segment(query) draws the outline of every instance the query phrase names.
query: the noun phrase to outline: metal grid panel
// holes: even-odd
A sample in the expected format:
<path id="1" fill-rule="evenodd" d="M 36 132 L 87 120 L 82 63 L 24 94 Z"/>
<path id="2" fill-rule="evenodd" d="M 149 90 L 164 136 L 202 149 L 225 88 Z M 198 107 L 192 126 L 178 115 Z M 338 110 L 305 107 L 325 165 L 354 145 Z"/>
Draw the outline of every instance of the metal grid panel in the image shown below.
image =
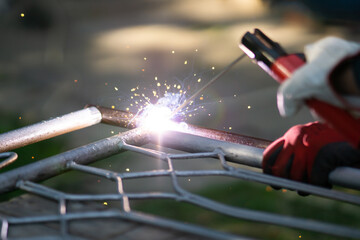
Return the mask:
<path id="1" fill-rule="evenodd" d="M 99 218 L 114 219 L 124 219 L 194 234 L 205 238 L 222 239 L 245 239 L 244 237 L 238 236 L 193 225 L 186 224 L 171 220 L 149 215 L 132 210 L 131 201 L 138 199 L 170 199 L 190 203 L 225 215 L 242 219 L 314 231 L 344 237 L 360 238 L 360 230 L 352 228 L 316 221 L 251 210 L 226 205 L 192 193 L 184 189 L 179 183 L 179 178 L 195 176 L 223 176 L 259 182 L 304 191 L 329 198 L 348 202 L 359 205 L 360 198 L 356 196 L 277 178 L 248 170 L 231 166 L 227 162 L 227 155 L 221 148 L 216 148 L 212 151 L 204 152 L 177 154 L 167 153 L 133 145 L 129 143 L 139 145 L 139 139 L 147 139 L 146 135 L 135 129 L 113 138 L 119 151 L 132 151 L 159 159 L 165 162 L 167 167 L 160 170 L 137 172 L 116 172 L 84 165 L 78 157 L 80 153 L 72 154 L 74 150 L 57 157 L 67 156 L 63 170 L 75 170 L 112 180 L 116 183 L 116 192 L 109 194 L 99 194 L 95 195 L 85 194 L 68 194 L 36 183 L 24 177 L 16 182 L 16 187 L 31 193 L 55 201 L 58 206 L 57 214 L 25 217 L 8 217 L 2 219 L 1 238 L 7 240 L 10 227 L 34 223 L 42 223 L 55 222 L 60 225 L 60 231 L 58 235 L 46 237 L 61 238 L 71 238 L 71 233 L 68 228 L 71 221 Z M 162 176 L 168 176 L 174 191 L 170 192 L 125 192 L 124 187 L 124 179 L 141 179 L 145 178 L 150 180 Z M 67 204 L 74 201 L 117 201 L 121 203 L 121 209 L 102 211 L 90 210 L 79 212 L 72 212 L 67 209 Z M 174 169 L 174 161 L 194 161 L 201 158 L 212 158 L 221 164 L 221 170 L 204 170 L 182 171 Z M 99 158 L 105 157 L 101 153 Z M 117 153 L 113 150 L 112 154 Z"/>

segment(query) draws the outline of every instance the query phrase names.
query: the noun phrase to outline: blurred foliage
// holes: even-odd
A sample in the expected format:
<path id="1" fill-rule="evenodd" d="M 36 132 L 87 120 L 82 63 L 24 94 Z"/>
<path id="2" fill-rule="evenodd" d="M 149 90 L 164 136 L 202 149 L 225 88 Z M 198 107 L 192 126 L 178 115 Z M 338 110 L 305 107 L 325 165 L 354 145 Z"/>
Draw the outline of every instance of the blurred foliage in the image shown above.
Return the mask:
<path id="1" fill-rule="evenodd" d="M 278 191 L 273 190 L 269 187 L 256 183 L 239 181 L 225 186 L 223 185 L 216 186 L 197 192 L 200 195 L 225 204 L 251 210 L 263 211 L 290 216 L 298 217 L 357 227 L 360 227 L 360 211 L 359 207 L 353 205 L 312 196 L 304 197 L 299 196 L 296 192 L 282 190 Z M 152 214 L 185 222 L 197 224 L 214 229 L 257 238 L 266 239 L 286 240 L 291 239 L 338 239 L 340 238 L 322 234 L 306 231 L 236 219 L 236 218 L 225 216 L 187 203 L 177 202 L 170 200 L 160 200 L 156 201 L 138 201 L 132 208 Z"/>

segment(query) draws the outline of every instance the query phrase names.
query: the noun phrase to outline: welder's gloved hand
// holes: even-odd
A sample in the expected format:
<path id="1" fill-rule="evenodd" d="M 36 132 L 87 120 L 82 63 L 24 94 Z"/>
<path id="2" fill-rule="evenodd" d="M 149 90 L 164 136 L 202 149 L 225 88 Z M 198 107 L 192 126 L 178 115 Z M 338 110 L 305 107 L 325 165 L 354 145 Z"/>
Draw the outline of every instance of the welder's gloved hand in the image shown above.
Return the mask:
<path id="1" fill-rule="evenodd" d="M 305 47 L 304 52 L 306 57 L 307 63 L 294 72 L 292 76 L 279 87 L 277 98 L 278 107 L 279 111 L 282 116 L 289 116 L 295 114 L 302 105 L 305 99 L 314 98 L 324 101 L 339 107 L 348 108 L 346 101 L 337 94 L 332 87 L 330 81 L 331 75 L 336 67 L 348 58 L 349 58 L 358 54 L 360 50 L 360 44 L 333 37 L 328 37 Z"/>
<path id="2" fill-rule="evenodd" d="M 264 152 L 262 166 L 264 173 L 294 180 L 313 184 L 325 187 L 331 187 L 328 178 L 329 173 L 334 169 L 339 166 L 360 167 L 360 150 L 353 148 L 350 144 L 345 141 L 344 137 L 335 130 L 322 123 L 317 122 L 313 122 L 305 125 L 297 125 L 289 129 L 284 136 L 275 141 L 267 147 Z"/>

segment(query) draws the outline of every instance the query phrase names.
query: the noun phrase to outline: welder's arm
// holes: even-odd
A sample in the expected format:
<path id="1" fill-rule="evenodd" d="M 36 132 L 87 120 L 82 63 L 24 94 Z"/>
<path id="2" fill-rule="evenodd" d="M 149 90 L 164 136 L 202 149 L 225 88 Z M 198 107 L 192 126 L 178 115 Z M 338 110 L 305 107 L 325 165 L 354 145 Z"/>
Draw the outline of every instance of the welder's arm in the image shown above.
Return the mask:
<path id="1" fill-rule="evenodd" d="M 327 37 L 311 45 L 306 46 L 304 52 L 306 57 L 307 63 L 294 72 L 292 76 L 279 87 L 278 94 L 278 107 L 281 115 L 286 116 L 292 115 L 304 104 L 304 99 L 315 98 L 319 99 L 339 107 L 351 110 L 360 110 L 360 71 L 359 67 L 360 63 L 360 44 L 333 37 Z"/>
<path id="2" fill-rule="evenodd" d="M 305 125 L 297 125 L 288 130 L 283 136 L 268 146 L 264 152 L 262 166 L 264 173 L 294 180 L 327 187 L 331 187 L 328 178 L 329 173 L 337 167 L 341 166 L 360 167 L 360 150 L 355 148 L 345 141 L 347 140 L 335 130 L 325 124 L 317 122 L 313 122 Z"/>

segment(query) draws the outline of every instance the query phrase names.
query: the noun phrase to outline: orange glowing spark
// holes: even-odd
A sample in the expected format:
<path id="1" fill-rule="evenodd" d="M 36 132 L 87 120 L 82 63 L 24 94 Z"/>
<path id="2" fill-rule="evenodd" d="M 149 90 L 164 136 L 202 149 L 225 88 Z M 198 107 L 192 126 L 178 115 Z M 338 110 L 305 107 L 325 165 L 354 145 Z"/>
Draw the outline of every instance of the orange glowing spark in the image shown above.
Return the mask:
<path id="1" fill-rule="evenodd" d="M 113 109 L 115 109 L 115 106 L 113 105 L 110 107 Z"/>
<path id="2" fill-rule="evenodd" d="M 79 81 L 75 79 L 74 82 L 77 83 Z"/>
<path id="3" fill-rule="evenodd" d="M 140 70 L 143 72 L 146 70 L 144 68 Z"/>
<path id="4" fill-rule="evenodd" d="M 19 119 L 20 120 L 23 118 L 20 116 Z"/>
<path id="5" fill-rule="evenodd" d="M 202 95 L 199 99 L 202 100 L 204 99 Z"/>

